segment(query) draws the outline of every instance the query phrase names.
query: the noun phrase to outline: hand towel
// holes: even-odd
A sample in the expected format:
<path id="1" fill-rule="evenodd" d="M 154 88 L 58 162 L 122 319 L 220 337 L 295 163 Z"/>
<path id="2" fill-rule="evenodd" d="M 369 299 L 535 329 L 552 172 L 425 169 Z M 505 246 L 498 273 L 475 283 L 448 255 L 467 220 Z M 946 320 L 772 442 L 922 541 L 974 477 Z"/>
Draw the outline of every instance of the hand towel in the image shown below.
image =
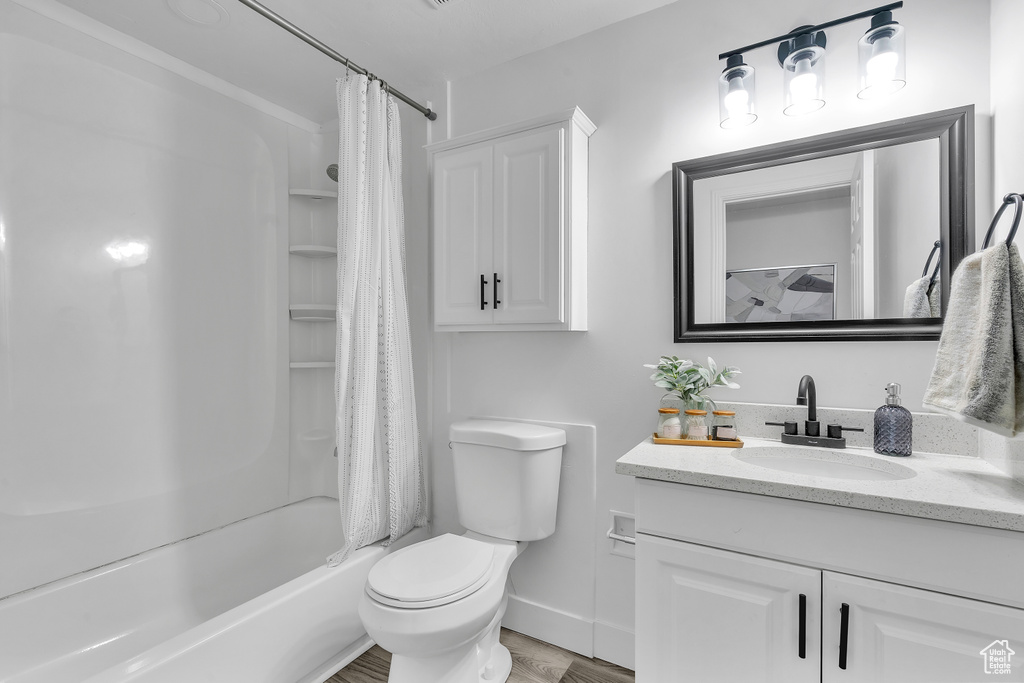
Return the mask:
<path id="1" fill-rule="evenodd" d="M 968 256 L 961 262 L 952 279 L 950 297 L 933 371 L 924 399 L 925 408 L 950 415 L 968 423 L 1008 437 L 1013 436 L 1024 427 L 1024 268 L 1017 247 L 1000 242 L 996 246 Z"/>
<path id="2" fill-rule="evenodd" d="M 927 276 L 915 280 L 907 289 L 905 295 L 903 317 L 908 318 L 920 318 L 941 317 L 941 287 L 937 278 L 929 294 L 928 290 L 931 278 Z"/>

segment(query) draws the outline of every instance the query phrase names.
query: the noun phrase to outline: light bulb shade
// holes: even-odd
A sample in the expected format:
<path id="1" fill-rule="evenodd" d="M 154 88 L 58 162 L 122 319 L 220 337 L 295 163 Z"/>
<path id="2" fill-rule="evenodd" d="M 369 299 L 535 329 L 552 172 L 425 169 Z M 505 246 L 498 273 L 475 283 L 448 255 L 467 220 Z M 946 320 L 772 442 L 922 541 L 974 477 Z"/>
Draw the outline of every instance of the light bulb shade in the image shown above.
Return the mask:
<path id="1" fill-rule="evenodd" d="M 821 46 L 812 45 L 794 50 L 785 59 L 782 65 L 784 72 L 784 114 L 791 116 L 803 115 L 817 110 L 825 106 L 824 85 L 825 51 Z"/>
<path id="2" fill-rule="evenodd" d="M 858 42 L 860 81 L 859 99 L 870 99 L 891 94 L 903 88 L 906 83 L 906 77 L 904 28 L 891 20 L 891 12 L 881 12 L 873 18 L 871 27 Z"/>
<path id="3" fill-rule="evenodd" d="M 737 128 L 751 124 L 757 119 L 755 93 L 755 82 L 754 69 L 742 62 L 742 56 L 738 55 L 729 56 L 727 66 L 719 78 L 720 127 L 725 128 Z"/>

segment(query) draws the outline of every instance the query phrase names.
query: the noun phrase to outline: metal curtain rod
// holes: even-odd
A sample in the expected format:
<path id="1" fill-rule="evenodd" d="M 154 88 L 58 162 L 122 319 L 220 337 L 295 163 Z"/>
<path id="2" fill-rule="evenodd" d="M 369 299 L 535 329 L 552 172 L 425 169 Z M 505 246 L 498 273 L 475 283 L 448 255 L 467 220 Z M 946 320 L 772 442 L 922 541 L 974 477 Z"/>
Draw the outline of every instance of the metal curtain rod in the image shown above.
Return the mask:
<path id="1" fill-rule="evenodd" d="M 873 16 L 879 12 L 902 8 L 904 3 L 900 1 L 813 26 L 799 28 L 787 34 L 749 45 L 720 54 L 719 59 L 725 59 L 733 55 L 741 54 L 750 50 L 792 39 L 803 34 L 816 32 L 837 25 L 858 19 Z"/>
<path id="2" fill-rule="evenodd" d="M 336 61 L 345 65 L 346 68 L 374 79 L 383 81 L 342 55 L 311 35 L 266 7 L 255 0 L 238 0 L 243 4 L 249 7 L 269 20 Z M 437 114 L 398 91 L 388 86 L 388 92 L 397 98 L 425 115 L 428 120 L 433 121 L 437 119 Z"/>

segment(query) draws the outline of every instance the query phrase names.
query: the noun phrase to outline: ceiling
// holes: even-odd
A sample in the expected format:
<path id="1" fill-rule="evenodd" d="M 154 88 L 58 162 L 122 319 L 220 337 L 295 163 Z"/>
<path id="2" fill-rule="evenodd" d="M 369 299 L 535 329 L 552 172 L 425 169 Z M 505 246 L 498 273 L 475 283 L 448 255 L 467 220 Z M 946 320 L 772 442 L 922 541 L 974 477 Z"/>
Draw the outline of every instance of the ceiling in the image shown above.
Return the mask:
<path id="1" fill-rule="evenodd" d="M 443 94 L 443 82 L 476 72 L 671 3 L 675 0 L 450 0 L 438 9 L 431 0 L 262 0 L 262 4 L 416 100 Z M 236 0 L 58 0 L 65 5 L 310 120 L 321 123 L 336 118 L 333 81 L 345 68 Z"/>

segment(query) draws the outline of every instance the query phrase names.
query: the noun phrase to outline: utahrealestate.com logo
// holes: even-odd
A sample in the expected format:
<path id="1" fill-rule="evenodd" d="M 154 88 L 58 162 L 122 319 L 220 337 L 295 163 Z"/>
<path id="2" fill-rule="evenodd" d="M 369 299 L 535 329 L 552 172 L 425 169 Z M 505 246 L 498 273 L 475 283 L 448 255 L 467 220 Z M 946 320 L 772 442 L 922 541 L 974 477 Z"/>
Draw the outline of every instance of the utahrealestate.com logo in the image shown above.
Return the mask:
<path id="1" fill-rule="evenodd" d="M 996 640 L 980 651 L 984 661 L 984 670 L 985 674 L 1010 674 L 1012 666 L 1011 659 L 1015 652 L 1010 648 L 1008 640 Z"/>

